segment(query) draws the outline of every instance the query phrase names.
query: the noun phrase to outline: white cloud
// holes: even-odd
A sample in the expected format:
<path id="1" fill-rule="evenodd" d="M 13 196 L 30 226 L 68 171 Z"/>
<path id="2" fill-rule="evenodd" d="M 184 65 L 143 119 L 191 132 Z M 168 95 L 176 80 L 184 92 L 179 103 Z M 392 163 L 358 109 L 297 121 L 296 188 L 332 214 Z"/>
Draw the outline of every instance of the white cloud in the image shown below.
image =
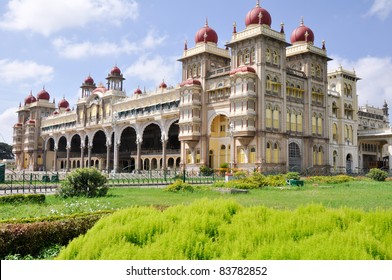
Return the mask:
<path id="1" fill-rule="evenodd" d="M 162 45 L 165 41 L 167 37 L 159 34 L 154 30 L 150 30 L 140 43 L 138 42 L 131 42 L 126 39 L 121 40 L 119 43 L 103 41 L 104 42 L 93 42 L 87 41 L 79 43 L 74 42 L 62 37 L 57 38 L 52 41 L 53 45 L 61 56 L 71 59 L 76 59 L 85 58 L 89 56 L 102 56 L 111 55 L 128 54 L 128 55 L 147 50 L 156 48 Z"/>
<path id="2" fill-rule="evenodd" d="M 149 82 L 153 82 L 156 88 L 162 81 L 164 79 L 166 84 L 171 85 L 175 85 L 179 82 L 180 72 L 180 65 L 175 58 L 171 57 L 163 57 L 157 55 L 153 57 L 149 57 L 148 55 L 143 55 L 133 64 L 128 67 L 124 72 L 124 74 L 132 83 L 132 79 L 129 77 L 135 77 L 140 81 Z M 136 89 L 138 85 L 134 83 L 131 85 Z M 145 85 L 139 84 L 140 88 Z"/>
<path id="3" fill-rule="evenodd" d="M 9 0 L 6 13 L 2 15 L 0 22 L 0 28 L 11 30 L 24 31 L 28 30 L 48 36 L 53 33 L 68 28 L 82 27 L 93 22 L 103 22 L 116 25 L 120 25 L 123 20 L 130 19 L 135 20 L 138 16 L 138 3 L 134 0 L 36 0 Z"/>
<path id="4" fill-rule="evenodd" d="M 13 139 L 12 140 L 13 131 L 13 126 L 17 121 L 17 113 L 16 115 L 17 108 L 9 108 L 1 113 L 0 116 L 0 142 L 4 142 L 10 144 L 11 146 Z"/>
<path id="5" fill-rule="evenodd" d="M 20 83 L 27 82 L 31 82 L 35 84 L 42 84 L 50 81 L 53 79 L 54 71 L 53 67 L 45 65 L 41 65 L 33 61 L 23 61 L 3 59 L 4 60 L 0 60 L 0 79 L 5 82 L 9 84 L 20 82 Z"/>
<path id="6" fill-rule="evenodd" d="M 351 61 L 337 56 L 332 56 L 335 60 L 329 64 L 329 70 L 332 71 L 336 69 L 341 64 L 343 68 L 351 71 L 355 69 L 357 76 L 361 78 L 357 85 L 358 85 L 359 105 L 364 105 L 367 103 L 374 106 L 381 107 L 385 99 L 392 108 L 392 79 L 391 81 L 392 73 L 392 57 L 372 57 L 370 56 L 359 59 L 355 61 Z"/>
<path id="7" fill-rule="evenodd" d="M 384 20 L 392 13 L 392 0 L 374 0 L 374 2 L 368 14 L 372 16 L 375 15 L 381 19 Z"/>

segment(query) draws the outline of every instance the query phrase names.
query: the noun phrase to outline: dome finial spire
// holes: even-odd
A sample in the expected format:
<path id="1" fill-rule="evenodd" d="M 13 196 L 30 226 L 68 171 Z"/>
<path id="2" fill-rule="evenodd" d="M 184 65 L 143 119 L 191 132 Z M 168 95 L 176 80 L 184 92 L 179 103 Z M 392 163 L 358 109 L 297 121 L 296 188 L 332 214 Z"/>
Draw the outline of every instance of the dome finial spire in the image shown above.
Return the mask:
<path id="1" fill-rule="evenodd" d="M 303 26 L 304 26 L 304 18 L 302 15 L 300 25 Z"/>
<path id="2" fill-rule="evenodd" d="M 256 7 L 260 7 L 260 1 L 258 0 L 256 2 Z"/>
<path id="3" fill-rule="evenodd" d="M 208 27 L 208 17 L 206 17 L 205 26 Z"/>

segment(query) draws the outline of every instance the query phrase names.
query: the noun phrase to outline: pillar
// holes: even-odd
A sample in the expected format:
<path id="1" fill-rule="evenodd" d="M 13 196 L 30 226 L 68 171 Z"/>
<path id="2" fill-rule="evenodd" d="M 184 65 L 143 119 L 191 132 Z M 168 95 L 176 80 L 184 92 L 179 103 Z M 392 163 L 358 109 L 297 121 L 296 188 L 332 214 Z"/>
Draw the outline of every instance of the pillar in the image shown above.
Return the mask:
<path id="1" fill-rule="evenodd" d="M 167 154 L 166 148 L 167 144 L 167 140 L 163 138 L 162 141 L 162 169 L 165 170 L 167 169 L 166 152 Z"/>
<path id="2" fill-rule="evenodd" d="M 106 170 L 108 174 L 110 170 L 109 171 L 110 165 L 110 156 L 111 144 L 107 144 L 106 147 L 107 145 L 107 149 L 106 164 Z"/>
<path id="3" fill-rule="evenodd" d="M 91 158 L 92 146 L 90 145 L 88 145 L 88 163 L 87 167 L 90 168 L 91 168 Z"/>
<path id="4" fill-rule="evenodd" d="M 142 139 L 139 138 L 141 137 L 137 137 L 137 142 L 136 140 L 137 148 L 137 155 L 135 163 L 135 167 L 136 171 L 140 172 L 142 168 L 141 163 L 141 151 Z M 162 163 L 164 164 L 163 161 Z"/>
<path id="5" fill-rule="evenodd" d="M 85 146 L 83 145 L 81 145 L 81 168 L 84 168 L 85 166 L 85 159 L 84 152 Z"/>
<path id="6" fill-rule="evenodd" d="M 120 144 L 116 142 L 115 141 L 114 148 L 114 160 L 113 169 L 114 173 L 117 173 L 118 171 L 118 167 L 119 157 L 118 153 L 119 155 L 119 148 Z"/>
<path id="7" fill-rule="evenodd" d="M 71 147 L 67 147 L 66 150 L 66 170 L 67 172 L 70 171 L 70 153 Z"/>
<path id="8" fill-rule="evenodd" d="M 54 151 L 54 166 L 53 164 L 54 168 L 54 171 L 58 171 L 57 162 L 57 149 L 55 146 Z"/>

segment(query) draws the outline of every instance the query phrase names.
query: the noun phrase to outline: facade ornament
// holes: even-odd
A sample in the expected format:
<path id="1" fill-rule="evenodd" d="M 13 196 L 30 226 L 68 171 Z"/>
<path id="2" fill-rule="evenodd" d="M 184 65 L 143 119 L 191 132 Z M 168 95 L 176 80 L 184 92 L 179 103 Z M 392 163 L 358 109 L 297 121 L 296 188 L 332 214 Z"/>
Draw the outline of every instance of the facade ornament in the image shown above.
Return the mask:
<path id="1" fill-rule="evenodd" d="M 234 20 L 233 27 L 233 34 L 236 34 L 237 32 L 237 25 L 235 21 Z"/>
<path id="2" fill-rule="evenodd" d="M 282 21 L 281 23 L 281 29 L 280 33 L 284 34 L 285 33 L 284 28 L 285 25 Z"/>
<path id="3" fill-rule="evenodd" d="M 259 23 L 261 26 L 262 23 L 263 15 L 261 11 L 258 16 L 259 18 Z"/>

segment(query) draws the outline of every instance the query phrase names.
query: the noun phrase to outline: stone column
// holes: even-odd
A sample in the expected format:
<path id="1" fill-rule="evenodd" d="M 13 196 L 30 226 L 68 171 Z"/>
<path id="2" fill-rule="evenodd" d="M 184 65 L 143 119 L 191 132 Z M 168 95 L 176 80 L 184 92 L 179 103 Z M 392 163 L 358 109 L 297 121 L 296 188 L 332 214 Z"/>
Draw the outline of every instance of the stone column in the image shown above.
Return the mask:
<path id="1" fill-rule="evenodd" d="M 47 152 L 46 147 L 44 147 L 43 154 L 43 171 L 46 171 L 47 169 L 46 164 L 46 160 Z"/>
<path id="2" fill-rule="evenodd" d="M 70 153 L 71 147 L 67 147 L 66 150 L 66 170 L 67 172 L 70 171 Z"/>
<path id="3" fill-rule="evenodd" d="M 107 146 L 107 150 L 106 165 L 106 170 L 108 174 L 110 172 L 109 167 L 110 169 L 110 156 L 111 144 L 109 143 L 107 143 L 106 148 Z"/>
<path id="4" fill-rule="evenodd" d="M 141 171 L 141 150 L 142 140 L 140 136 L 137 136 L 136 145 L 137 143 L 137 155 L 135 163 L 135 168 L 137 172 Z M 162 163 L 164 164 L 163 161 Z"/>
<path id="5" fill-rule="evenodd" d="M 114 173 L 117 173 L 118 171 L 119 155 L 119 149 L 120 143 L 115 142 L 114 147 L 114 162 L 113 167 Z"/>
<path id="6" fill-rule="evenodd" d="M 57 147 L 55 147 L 54 150 L 54 166 L 53 164 L 54 171 L 58 171 L 57 162 Z"/>
<path id="7" fill-rule="evenodd" d="M 85 146 L 83 145 L 81 145 L 81 168 L 84 168 L 85 166 L 85 159 L 84 152 Z"/>
<path id="8" fill-rule="evenodd" d="M 166 152 L 167 152 L 166 150 L 167 142 L 168 142 L 165 136 L 163 134 L 162 136 L 162 140 L 161 138 L 162 146 L 162 169 L 165 170 L 167 169 Z"/>
<path id="9" fill-rule="evenodd" d="M 88 162 L 87 167 L 90 168 L 91 168 L 91 157 L 92 147 L 89 143 L 88 148 Z"/>

